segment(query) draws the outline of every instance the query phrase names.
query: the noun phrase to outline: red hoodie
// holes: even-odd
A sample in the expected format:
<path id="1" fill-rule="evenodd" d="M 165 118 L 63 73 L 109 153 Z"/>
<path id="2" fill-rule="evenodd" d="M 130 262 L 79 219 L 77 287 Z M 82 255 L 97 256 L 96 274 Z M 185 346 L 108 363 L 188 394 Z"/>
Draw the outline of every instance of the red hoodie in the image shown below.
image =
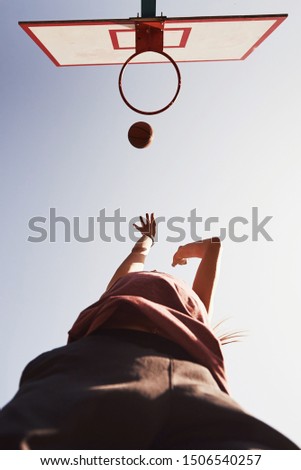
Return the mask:
<path id="1" fill-rule="evenodd" d="M 208 368 L 222 391 L 228 393 L 223 357 L 220 343 L 214 334 L 209 324 L 206 308 L 197 295 L 185 282 L 165 273 L 142 271 L 128 274 L 118 279 L 109 290 L 104 293 L 98 301 L 82 311 L 69 332 L 68 343 L 77 340 L 96 331 L 118 310 L 117 315 L 126 315 L 129 308 L 133 308 L 150 321 L 158 333 L 176 343 L 186 350 L 195 361 Z"/>

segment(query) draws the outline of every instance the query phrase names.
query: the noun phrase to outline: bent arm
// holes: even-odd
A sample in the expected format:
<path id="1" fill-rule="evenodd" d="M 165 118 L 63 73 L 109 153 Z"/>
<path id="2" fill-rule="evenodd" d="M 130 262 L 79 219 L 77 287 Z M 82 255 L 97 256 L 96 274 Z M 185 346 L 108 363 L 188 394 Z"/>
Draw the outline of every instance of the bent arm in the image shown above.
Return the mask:
<path id="1" fill-rule="evenodd" d="M 220 259 L 221 243 L 220 239 L 216 237 L 214 238 L 188 244 L 179 248 L 174 257 L 173 262 L 173 266 L 180 264 L 187 264 L 187 258 L 201 258 L 201 260 L 194 279 L 192 287 L 204 304 L 207 310 L 208 314 L 210 314 L 212 310 L 212 303 L 215 289 L 217 282 L 219 263 Z"/>
<path id="2" fill-rule="evenodd" d="M 193 284 L 192 288 L 198 295 L 204 304 L 206 308 L 209 315 L 212 313 L 212 303 L 214 296 L 215 289 L 217 284 L 220 258 L 221 245 L 220 240 L 217 242 L 212 242 L 208 245 L 197 270 Z"/>

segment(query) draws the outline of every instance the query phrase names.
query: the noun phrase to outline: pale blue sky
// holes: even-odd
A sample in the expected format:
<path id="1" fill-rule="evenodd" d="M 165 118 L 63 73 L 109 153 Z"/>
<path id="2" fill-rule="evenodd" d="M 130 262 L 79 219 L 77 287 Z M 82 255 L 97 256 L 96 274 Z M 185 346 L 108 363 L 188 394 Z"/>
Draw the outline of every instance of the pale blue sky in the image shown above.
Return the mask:
<path id="1" fill-rule="evenodd" d="M 268 242 L 260 237 L 258 242 L 233 243 L 228 237 L 225 241 L 220 278 L 215 304 L 215 320 L 230 316 L 229 327 L 249 330 L 249 336 L 240 344 L 225 346 L 224 350 L 232 395 L 249 411 L 278 429 L 301 445 L 299 391 L 301 386 L 300 361 L 301 294 L 299 270 L 300 256 L 300 84 L 301 58 L 299 53 L 301 5 L 294 0 L 236 1 L 161 0 L 157 2 L 157 11 L 170 17 L 212 15 L 289 13 L 289 17 L 248 59 L 242 62 L 181 64 L 182 87 L 178 100 L 166 113 L 145 119 L 154 127 L 155 137 L 152 146 L 144 151 L 134 149 L 127 141 L 127 131 L 132 123 L 145 118 L 129 110 L 120 98 L 117 84 L 120 66 L 56 68 L 18 25 L 19 20 L 44 20 L 122 18 L 133 16 L 140 10 L 140 1 L 52 0 L 0 1 L 1 105 L 0 109 L 1 203 L 1 266 L 0 372 L 1 378 L 0 407 L 16 393 L 20 374 L 27 362 L 42 352 L 65 343 L 68 331 L 79 312 L 100 296 L 114 270 L 131 249 L 132 243 L 94 241 L 89 243 L 64 243 L 61 230 L 56 243 L 30 243 L 28 221 L 35 216 L 49 217 L 49 208 L 56 208 L 57 214 L 68 218 L 79 217 L 84 237 L 88 216 L 97 218 L 99 210 L 105 208 L 109 217 L 120 207 L 121 215 L 129 218 L 152 211 L 166 219 L 175 216 L 187 218 L 194 207 L 202 218 L 220 217 L 220 226 L 226 226 L 232 217 L 241 216 L 250 220 L 252 207 L 258 207 L 260 220 L 269 215 L 274 217 L 266 227 L 274 241 Z M 178 244 L 165 241 L 169 231 L 163 223 L 159 227 L 159 241 L 150 255 L 146 268 L 169 272 L 191 282 L 196 264 L 171 269 L 171 258 Z M 166 75 L 167 65 L 137 70 L 135 86 L 152 73 Z M 167 79 L 161 84 L 160 79 L 154 85 L 152 93 L 170 92 Z M 189 243 L 189 224 L 184 225 Z"/>

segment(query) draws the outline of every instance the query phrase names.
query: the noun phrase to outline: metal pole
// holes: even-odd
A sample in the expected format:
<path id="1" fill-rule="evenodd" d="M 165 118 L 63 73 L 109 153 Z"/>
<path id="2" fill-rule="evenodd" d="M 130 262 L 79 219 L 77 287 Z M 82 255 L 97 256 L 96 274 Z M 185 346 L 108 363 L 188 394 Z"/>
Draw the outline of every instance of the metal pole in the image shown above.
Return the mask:
<path id="1" fill-rule="evenodd" d="M 152 18 L 156 17 L 156 0 L 141 0 L 141 17 L 144 18 Z"/>

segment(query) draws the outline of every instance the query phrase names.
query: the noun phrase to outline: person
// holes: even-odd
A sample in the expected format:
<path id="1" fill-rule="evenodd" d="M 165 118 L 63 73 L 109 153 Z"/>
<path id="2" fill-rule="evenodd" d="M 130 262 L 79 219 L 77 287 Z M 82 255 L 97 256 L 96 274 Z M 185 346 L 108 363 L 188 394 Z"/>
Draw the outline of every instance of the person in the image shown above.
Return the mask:
<path id="1" fill-rule="evenodd" d="M 211 326 L 210 318 L 220 259 L 221 241 L 216 237 L 180 246 L 173 257 L 172 266 L 187 264 L 188 259 L 195 257 L 201 259 L 192 287 L 168 274 L 155 271 L 144 271 L 145 260 L 156 238 L 156 223 L 154 214 L 146 214 L 146 218 L 140 217 L 141 225 L 135 225 L 141 236 L 129 255 L 118 268 L 100 299 L 81 313 L 70 330 L 68 344 L 42 354 L 28 364 L 23 371 L 18 392 L 0 413 L 0 449 L 108 449 L 201 449 L 205 450 L 234 449 L 299 449 L 296 445 L 278 431 L 245 411 L 229 394 L 221 345 Z"/>

